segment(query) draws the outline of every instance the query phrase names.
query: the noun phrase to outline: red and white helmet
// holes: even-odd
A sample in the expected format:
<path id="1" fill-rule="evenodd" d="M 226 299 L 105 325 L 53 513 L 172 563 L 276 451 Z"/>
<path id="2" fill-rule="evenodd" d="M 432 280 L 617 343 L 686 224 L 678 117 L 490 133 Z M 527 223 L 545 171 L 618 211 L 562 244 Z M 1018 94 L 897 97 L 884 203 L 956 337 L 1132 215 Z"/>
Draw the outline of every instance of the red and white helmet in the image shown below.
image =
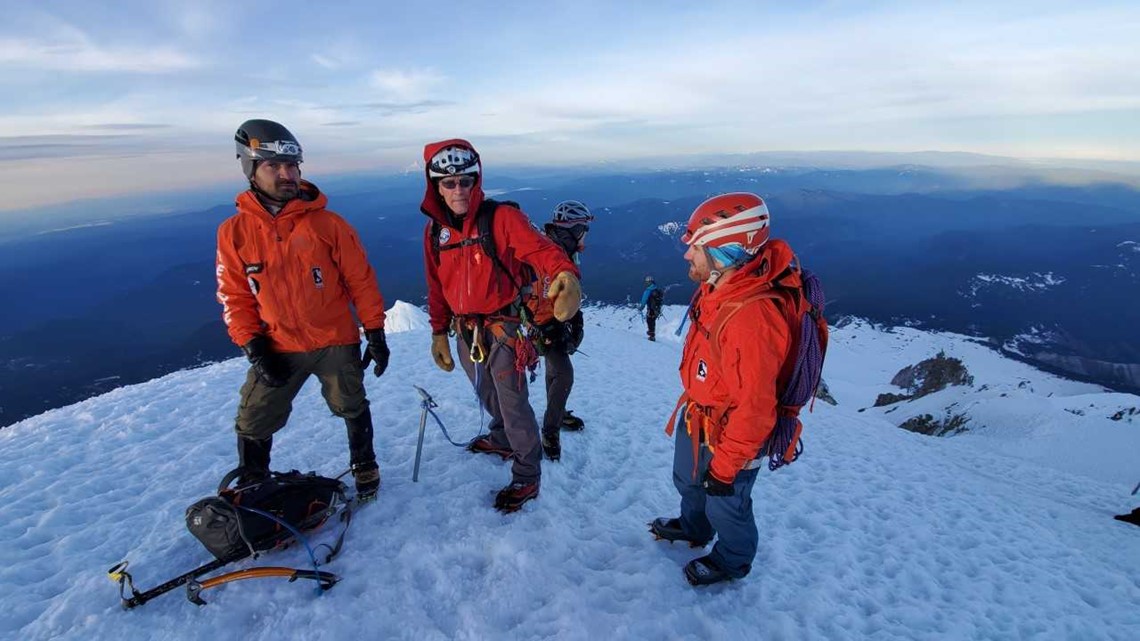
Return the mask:
<path id="1" fill-rule="evenodd" d="M 769 213 L 765 203 L 759 196 L 750 193 L 736 192 L 712 197 L 700 204 L 691 215 L 682 239 L 687 245 L 712 248 L 726 248 L 735 245 L 748 254 L 754 256 L 769 238 Z"/>

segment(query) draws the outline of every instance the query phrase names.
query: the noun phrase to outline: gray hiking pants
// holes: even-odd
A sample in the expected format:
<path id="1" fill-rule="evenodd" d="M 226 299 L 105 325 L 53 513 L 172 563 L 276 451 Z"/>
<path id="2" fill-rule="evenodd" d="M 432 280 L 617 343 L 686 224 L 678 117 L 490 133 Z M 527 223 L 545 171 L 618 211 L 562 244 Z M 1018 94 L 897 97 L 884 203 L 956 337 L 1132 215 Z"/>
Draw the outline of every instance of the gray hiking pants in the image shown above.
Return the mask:
<path id="1" fill-rule="evenodd" d="M 540 480 L 542 453 L 536 416 L 530 403 L 526 375 L 515 370 L 516 351 L 506 338 L 497 338 L 485 328 L 480 334 L 487 351 L 484 362 L 476 364 L 470 360 L 470 348 L 461 332 L 457 344 L 458 358 L 484 408 L 491 416 L 490 433 L 493 443 L 512 449 L 512 482 L 531 482 Z M 518 326 L 507 324 L 508 337 Z"/>
<path id="2" fill-rule="evenodd" d="M 570 355 L 561 350 L 549 349 L 545 355 L 545 377 L 547 396 L 547 402 L 542 429 L 544 433 L 559 432 L 566 408 L 566 403 L 571 392 L 574 381 L 574 370 Z"/>
<path id="3" fill-rule="evenodd" d="M 681 497 L 680 522 L 687 537 L 700 541 L 711 540 L 715 534 L 717 539 L 710 556 L 715 563 L 735 578 L 740 578 L 748 574 L 758 546 L 758 532 L 753 511 L 751 492 L 759 471 L 758 469 L 738 471 L 733 483 L 734 493 L 731 497 L 709 496 L 700 484 L 713 456 L 705 444 L 700 447 L 696 478 L 693 477 L 693 461 L 692 442 L 684 424 L 684 419 L 680 418 L 675 426 L 675 447 L 673 473 L 673 482 Z"/>
<path id="4" fill-rule="evenodd" d="M 368 406 L 360 363 L 361 353 L 359 344 L 326 347 L 309 352 L 277 354 L 288 366 L 291 375 L 283 387 L 270 387 L 260 380 L 251 366 L 247 373 L 246 380 L 240 391 L 240 400 L 235 427 L 239 437 L 258 440 L 266 439 L 285 426 L 292 409 L 292 402 L 310 376 L 315 375 L 321 383 L 321 392 L 330 410 L 334 415 L 350 419 L 360 416 Z M 347 421 L 351 431 L 353 421 Z"/>

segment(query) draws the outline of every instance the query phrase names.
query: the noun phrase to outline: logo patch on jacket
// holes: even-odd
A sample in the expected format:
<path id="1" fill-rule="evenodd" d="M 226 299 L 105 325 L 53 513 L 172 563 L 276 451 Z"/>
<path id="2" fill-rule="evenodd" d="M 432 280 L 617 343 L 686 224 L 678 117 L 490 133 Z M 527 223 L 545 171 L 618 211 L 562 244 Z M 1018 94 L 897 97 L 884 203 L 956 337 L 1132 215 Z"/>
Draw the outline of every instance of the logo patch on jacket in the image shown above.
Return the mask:
<path id="1" fill-rule="evenodd" d="M 700 360 L 697 366 L 697 370 L 696 379 L 699 381 L 705 381 L 707 377 L 707 365 L 704 360 Z"/>
<path id="2" fill-rule="evenodd" d="M 451 236 L 451 230 L 446 227 L 441 227 L 439 234 L 439 244 L 441 245 L 446 244 L 450 240 Z"/>
<path id="3" fill-rule="evenodd" d="M 323 288 L 324 284 L 321 268 L 319 267 L 312 267 L 311 270 L 312 277 L 316 288 L 320 289 Z"/>
<path id="4" fill-rule="evenodd" d="M 251 292 L 256 296 L 259 294 L 259 290 L 260 288 L 259 283 L 252 275 L 247 277 L 248 284 Z"/>

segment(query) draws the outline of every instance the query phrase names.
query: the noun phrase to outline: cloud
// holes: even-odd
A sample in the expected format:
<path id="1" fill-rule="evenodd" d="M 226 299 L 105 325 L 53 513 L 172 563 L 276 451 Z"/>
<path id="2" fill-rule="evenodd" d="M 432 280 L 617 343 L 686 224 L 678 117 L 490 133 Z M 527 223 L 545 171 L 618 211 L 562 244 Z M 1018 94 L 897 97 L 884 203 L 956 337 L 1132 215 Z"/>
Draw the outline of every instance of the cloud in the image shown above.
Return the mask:
<path id="1" fill-rule="evenodd" d="M 314 62 L 325 69 L 332 70 L 339 69 L 342 65 L 342 62 L 321 54 L 313 54 L 309 57 Z"/>
<path id="2" fill-rule="evenodd" d="M 385 69 L 373 71 L 369 76 L 369 83 L 375 89 L 398 100 L 409 101 L 416 101 L 424 99 L 434 87 L 444 82 L 444 77 L 432 69 L 420 70 L 409 70 Z"/>
<path id="3" fill-rule="evenodd" d="M 86 129 L 120 131 L 145 131 L 171 128 L 174 125 L 166 124 L 132 123 L 105 123 L 99 124 L 87 125 L 82 128 Z"/>
<path id="4" fill-rule="evenodd" d="M 0 137 L 0 161 L 12 161 L 51 158 L 75 158 L 123 154 L 129 147 L 129 137 L 125 135 L 46 135 L 44 136 L 16 136 Z"/>
<path id="5" fill-rule="evenodd" d="M 100 46 L 78 30 L 70 28 L 63 31 L 59 37 L 51 39 L 16 38 L 10 37 L 0 38 L 0 66 L 74 72 L 110 72 L 156 74 L 192 69 L 201 66 L 201 61 L 189 55 L 169 47 L 120 46 L 112 47 Z"/>

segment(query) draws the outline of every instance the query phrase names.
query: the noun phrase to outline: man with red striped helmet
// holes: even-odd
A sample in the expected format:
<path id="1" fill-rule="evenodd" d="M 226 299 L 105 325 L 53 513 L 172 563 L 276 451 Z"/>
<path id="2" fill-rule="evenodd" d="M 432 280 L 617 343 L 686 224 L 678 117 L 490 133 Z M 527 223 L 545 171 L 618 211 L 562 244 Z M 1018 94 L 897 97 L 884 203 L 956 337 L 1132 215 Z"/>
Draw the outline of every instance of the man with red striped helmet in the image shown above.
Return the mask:
<path id="1" fill-rule="evenodd" d="M 711 553 L 687 563 L 683 572 L 692 585 L 704 585 L 747 576 L 759 543 L 750 494 L 764 456 L 762 449 L 776 424 L 778 379 L 792 344 L 789 326 L 777 305 L 767 298 L 777 277 L 785 277 L 794 254 L 784 241 L 769 239 L 769 213 L 761 197 L 747 193 L 731 193 L 710 198 L 696 208 L 681 239 L 689 245 L 684 257 L 689 263 L 689 277 L 700 285 L 689 312 L 691 322 L 684 346 L 680 371 L 684 392 L 665 432 L 676 432 L 673 479 L 681 498 L 679 518 L 660 517 L 650 524 L 650 531 L 659 539 L 687 542 L 700 548 L 717 538 Z"/>

